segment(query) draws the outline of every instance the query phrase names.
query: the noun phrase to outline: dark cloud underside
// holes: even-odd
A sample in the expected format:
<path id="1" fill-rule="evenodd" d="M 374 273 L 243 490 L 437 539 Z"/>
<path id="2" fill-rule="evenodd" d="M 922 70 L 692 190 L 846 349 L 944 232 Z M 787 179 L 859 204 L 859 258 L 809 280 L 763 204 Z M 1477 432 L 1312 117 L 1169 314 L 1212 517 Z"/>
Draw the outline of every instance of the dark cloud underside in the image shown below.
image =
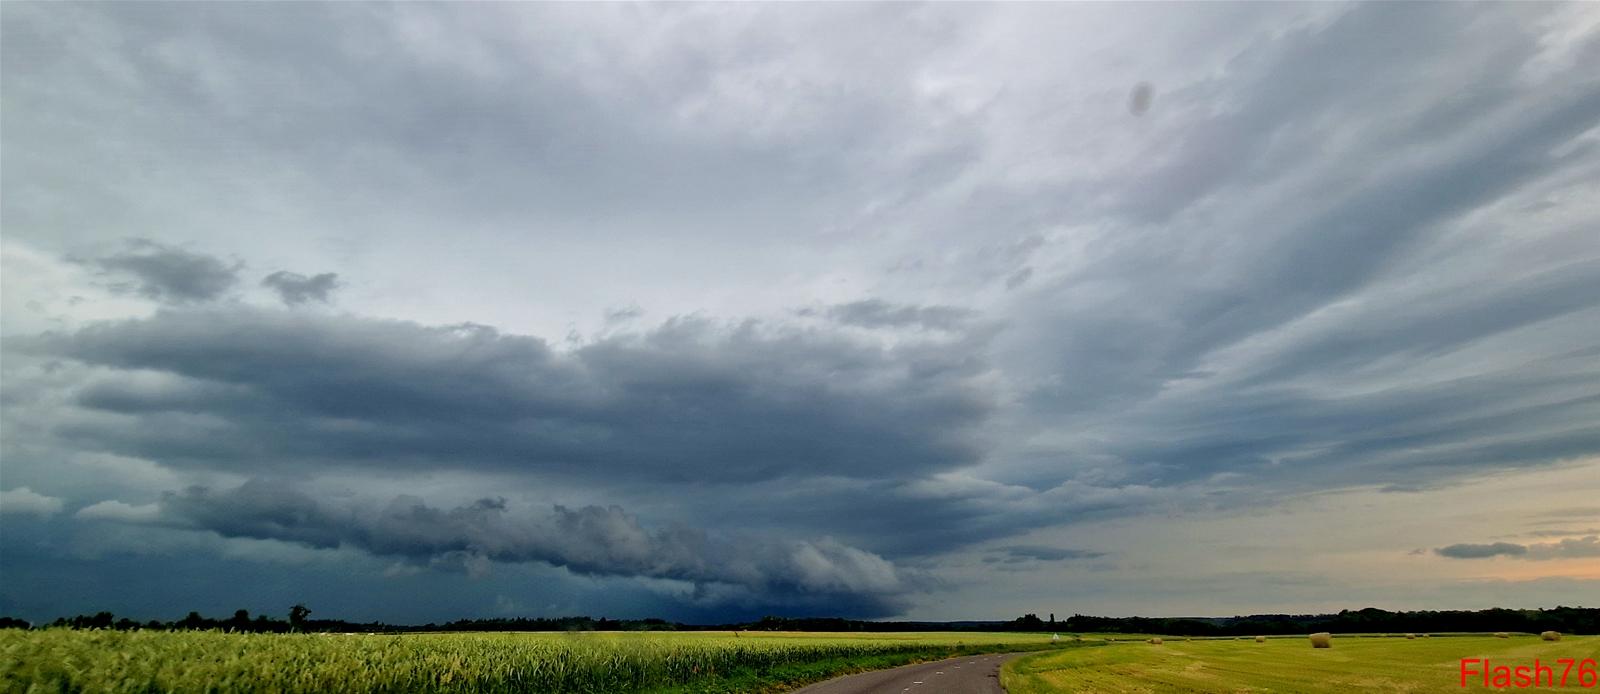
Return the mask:
<path id="1" fill-rule="evenodd" d="M 459 467 L 553 473 L 582 477 L 735 483 L 803 475 L 884 478 L 928 474 L 976 461 L 976 431 L 993 406 L 975 379 L 982 367 L 962 349 L 920 346 L 885 349 L 809 332 L 747 324 L 726 328 L 686 319 L 647 333 L 609 338 L 560 354 L 537 338 L 503 334 L 483 326 L 426 327 L 408 323 L 238 308 L 226 311 L 172 312 L 29 340 L 29 350 L 113 369 L 79 396 L 78 405 L 122 417 L 64 432 L 104 450 L 185 465 L 250 471 L 262 465 Z M 167 374 L 157 385 L 133 374 Z"/>

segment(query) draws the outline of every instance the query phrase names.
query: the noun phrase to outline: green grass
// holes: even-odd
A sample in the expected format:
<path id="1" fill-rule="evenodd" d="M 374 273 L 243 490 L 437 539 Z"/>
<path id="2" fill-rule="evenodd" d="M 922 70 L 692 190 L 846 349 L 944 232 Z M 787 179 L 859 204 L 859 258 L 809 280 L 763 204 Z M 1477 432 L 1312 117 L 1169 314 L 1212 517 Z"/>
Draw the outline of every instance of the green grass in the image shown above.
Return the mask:
<path id="1" fill-rule="evenodd" d="M 1471 678 L 1464 690 L 1460 685 L 1460 661 L 1464 658 L 1489 658 L 1492 664 L 1531 666 L 1535 658 L 1554 667 L 1556 658 L 1600 659 L 1600 637 L 1567 637 L 1559 642 L 1545 642 L 1532 635 L 1517 634 L 1507 640 L 1481 635 L 1407 639 L 1336 634 L 1331 649 L 1312 649 L 1306 637 L 1270 638 L 1265 643 L 1227 639 L 1183 641 L 1180 637 L 1167 639 L 1163 645 L 1116 643 L 1029 656 L 1007 663 L 1001 679 L 1010 694 L 1037 694 L 1047 692 L 1402 692 L 1521 691 L 1600 691 L 1594 684 L 1580 687 L 1578 669 L 1573 667 L 1566 687 L 1547 688 L 1484 688 L 1481 679 Z"/>
<path id="2" fill-rule="evenodd" d="M 633 692 L 640 691 L 698 693 L 778 691 L 846 673 L 967 654 L 1052 648 L 1048 634 L 976 633 L 851 633 L 703 632 L 411 634 L 401 635 L 317 634 L 236 634 L 219 632 L 85 631 L 62 629 L 31 631 L 0 629 L 0 692 Z M 1071 647 L 1066 637 L 1057 647 Z"/>

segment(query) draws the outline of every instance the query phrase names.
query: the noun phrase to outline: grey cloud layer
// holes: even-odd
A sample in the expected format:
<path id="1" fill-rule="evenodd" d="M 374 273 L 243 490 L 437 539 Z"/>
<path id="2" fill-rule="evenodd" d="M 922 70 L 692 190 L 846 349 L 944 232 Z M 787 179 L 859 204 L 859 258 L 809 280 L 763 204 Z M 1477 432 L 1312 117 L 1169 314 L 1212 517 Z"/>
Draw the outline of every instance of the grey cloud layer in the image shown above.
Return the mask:
<path id="1" fill-rule="evenodd" d="M 327 303 L 332 292 L 339 287 L 338 275 L 334 273 L 322 273 L 310 277 L 289 271 L 277 271 L 263 278 L 262 284 L 272 289 L 279 294 L 281 300 L 287 305 L 293 306 L 313 301 Z"/>
<path id="2" fill-rule="evenodd" d="M 979 454 L 975 433 L 993 405 L 978 380 L 983 368 L 962 345 L 874 347 L 819 333 L 747 323 L 726 328 L 695 320 L 677 320 L 648 333 L 607 338 L 564 353 L 536 338 L 503 334 L 483 326 L 424 327 L 410 323 L 240 308 L 214 311 L 175 311 L 26 340 L 23 348 L 114 370 L 79 393 L 79 406 L 121 416 L 62 432 L 105 450 L 159 460 L 171 465 L 256 470 L 263 466 L 326 465 L 494 468 L 597 478 L 734 483 L 798 475 L 882 478 L 927 474 L 973 463 Z"/>
<path id="3" fill-rule="evenodd" d="M 1151 158 L 1146 180 L 1117 188 L 1116 216 L 1136 222 L 1098 239 L 1082 270 L 1030 290 L 1015 311 L 1026 318 L 1000 347 L 1029 372 L 1028 409 L 1043 423 L 1116 431 L 1072 448 L 1141 464 L 1167 482 L 1236 471 L 1313 488 L 1358 479 L 1406 484 L 1436 482 L 1472 468 L 1538 464 L 1600 450 L 1599 370 L 1592 349 L 1600 301 L 1600 249 L 1592 241 L 1593 212 L 1532 224 L 1530 211 L 1583 191 L 1575 182 L 1594 173 L 1592 130 L 1600 118 L 1600 83 L 1590 77 L 1529 79 L 1544 47 L 1532 35 L 1440 7 L 1360 6 L 1272 41 L 1261 41 L 1229 63 L 1223 75 L 1164 96 L 1160 105 L 1197 118 L 1171 149 Z M 1372 69 L 1367 60 L 1424 69 L 1459 59 L 1436 48 L 1454 33 L 1481 37 L 1492 50 L 1473 60 L 1482 66 L 1423 81 L 1414 73 Z M 1382 27 L 1400 24 L 1440 35 L 1392 42 Z M 1521 11 L 1503 7 L 1486 13 L 1513 24 Z M 1594 56 L 1600 41 L 1590 35 L 1576 53 Z M 1490 259 L 1496 253 L 1520 259 L 1513 268 Z M 1377 101 L 1391 105 L 1382 115 L 1369 109 Z"/>
<path id="4" fill-rule="evenodd" d="M 901 327 L 916 327 L 929 329 L 948 330 L 960 328 L 973 317 L 973 311 L 956 307 L 944 306 L 913 306 L 895 305 L 879 299 L 870 299 L 828 307 L 825 314 L 840 323 L 870 328 Z"/>
<path id="5" fill-rule="evenodd" d="M 1436 555 L 1453 559 L 1483 559 L 1501 556 L 1533 560 L 1540 560 L 1600 557 L 1600 536 L 1590 535 L 1585 537 L 1564 539 L 1557 542 L 1526 544 L 1499 542 L 1487 544 L 1461 543 L 1434 549 Z"/>
<path id="6" fill-rule="evenodd" d="M 1092 559 L 1107 556 L 1102 552 L 1086 550 L 1033 545 L 1014 545 L 998 548 L 1003 556 L 990 558 L 996 561 L 1012 563 L 1032 560 L 1054 562 L 1082 559 Z"/>
<path id="7" fill-rule="evenodd" d="M 241 264 L 228 264 L 214 256 L 189 251 L 144 239 L 137 239 L 129 242 L 123 251 L 82 261 L 101 270 L 113 278 L 111 286 L 114 290 L 133 293 L 162 302 L 181 304 L 210 301 L 221 297 L 237 284 Z"/>
<path id="8" fill-rule="evenodd" d="M 364 508 L 348 501 L 340 505 L 321 500 L 283 484 L 254 479 L 237 488 L 217 491 L 196 486 L 161 499 L 159 521 L 216 532 L 222 536 L 280 540 L 321 548 L 352 546 L 379 556 L 396 557 L 432 566 L 466 564 L 483 560 L 515 563 L 535 561 L 563 567 L 577 574 L 665 579 L 693 583 L 700 600 L 710 603 L 744 602 L 790 609 L 832 609 L 845 604 L 861 615 L 893 614 L 913 583 L 890 563 L 870 553 L 827 539 L 813 541 L 733 539 L 679 526 L 651 531 L 617 506 L 555 507 L 547 518 L 529 517 L 508 511 L 504 499 L 486 499 L 451 509 L 434 508 L 415 497 L 400 496 L 380 507 Z"/>

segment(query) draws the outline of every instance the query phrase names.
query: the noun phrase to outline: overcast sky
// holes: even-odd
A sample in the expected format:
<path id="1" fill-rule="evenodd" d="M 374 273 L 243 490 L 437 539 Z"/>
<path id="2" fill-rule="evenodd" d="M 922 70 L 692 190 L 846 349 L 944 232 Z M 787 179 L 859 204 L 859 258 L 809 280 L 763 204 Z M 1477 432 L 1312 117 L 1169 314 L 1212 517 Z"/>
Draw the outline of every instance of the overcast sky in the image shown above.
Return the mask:
<path id="1" fill-rule="evenodd" d="M 707 621 L 775 614 L 954 619 L 1057 613 L 1172 615 L 1588 604 L 1600 593 L 1600 75 L 1600 6 L 1519 3 L 939 5 L 180 4 L 3 2 L 0 284 L 0 612 L 35 619 L 102 610 L 144 618 L 312 607 L 317 616 L 413 622 L 469 617 L 588 614 Z"/>

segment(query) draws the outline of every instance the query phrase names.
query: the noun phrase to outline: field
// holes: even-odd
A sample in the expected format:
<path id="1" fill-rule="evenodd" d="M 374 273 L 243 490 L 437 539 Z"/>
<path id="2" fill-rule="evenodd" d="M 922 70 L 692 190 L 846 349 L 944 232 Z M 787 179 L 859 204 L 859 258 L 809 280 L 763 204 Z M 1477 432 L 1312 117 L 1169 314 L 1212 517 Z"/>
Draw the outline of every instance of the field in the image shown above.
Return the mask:
<path id="1" fill-rule="evenodd" d="M 163 691 L 296 692 L 745 692 L 776 691 L 844 673 L 972 653 L 1050 648 L 1049 635 L 992 633 L 846 633 L 726 632 L 522 633 L 368 635 L 354 634 L 237 634 L 214 631 L 191 632 L 0 629 L 0 692 L 138 692 Z"/>
<path id="2" fill-rule="evenodd" d="M 1484 687 L 1481 678 L 1470 678 L 1464 691 L 1460 678 L 1461 658 L 1489 658 L 1491 665 L 1532 666 L 1534 659 L 1554 667 L 1558 679 L 1564 666 L 1553 662 L 1560 658 L 1600 658 L 1600 637 L 1567 637 L 1559 642 L 1544 642 L 1536 636 L 1518 634 L 1506 640 L 1487 636 L 1457 636 L 1416 639 L 1336 636 L 1331 649 L 1312 649 L 1305 637 L 1273 638 L 1262 644 L 1249 640 L 1166 640 L 1164 644 L 1118 643 L 1030 656 L 1008 663 L 1001 677 L 1010 694 L 1039 694 L 1045 692 L 1442 692 L 1514 690 L 1521 691 L 1600 692 L 1593 673 L 1580 683 L 1579 667 L 1572 667 L 1566 686 L 1546 687 Z"/>

